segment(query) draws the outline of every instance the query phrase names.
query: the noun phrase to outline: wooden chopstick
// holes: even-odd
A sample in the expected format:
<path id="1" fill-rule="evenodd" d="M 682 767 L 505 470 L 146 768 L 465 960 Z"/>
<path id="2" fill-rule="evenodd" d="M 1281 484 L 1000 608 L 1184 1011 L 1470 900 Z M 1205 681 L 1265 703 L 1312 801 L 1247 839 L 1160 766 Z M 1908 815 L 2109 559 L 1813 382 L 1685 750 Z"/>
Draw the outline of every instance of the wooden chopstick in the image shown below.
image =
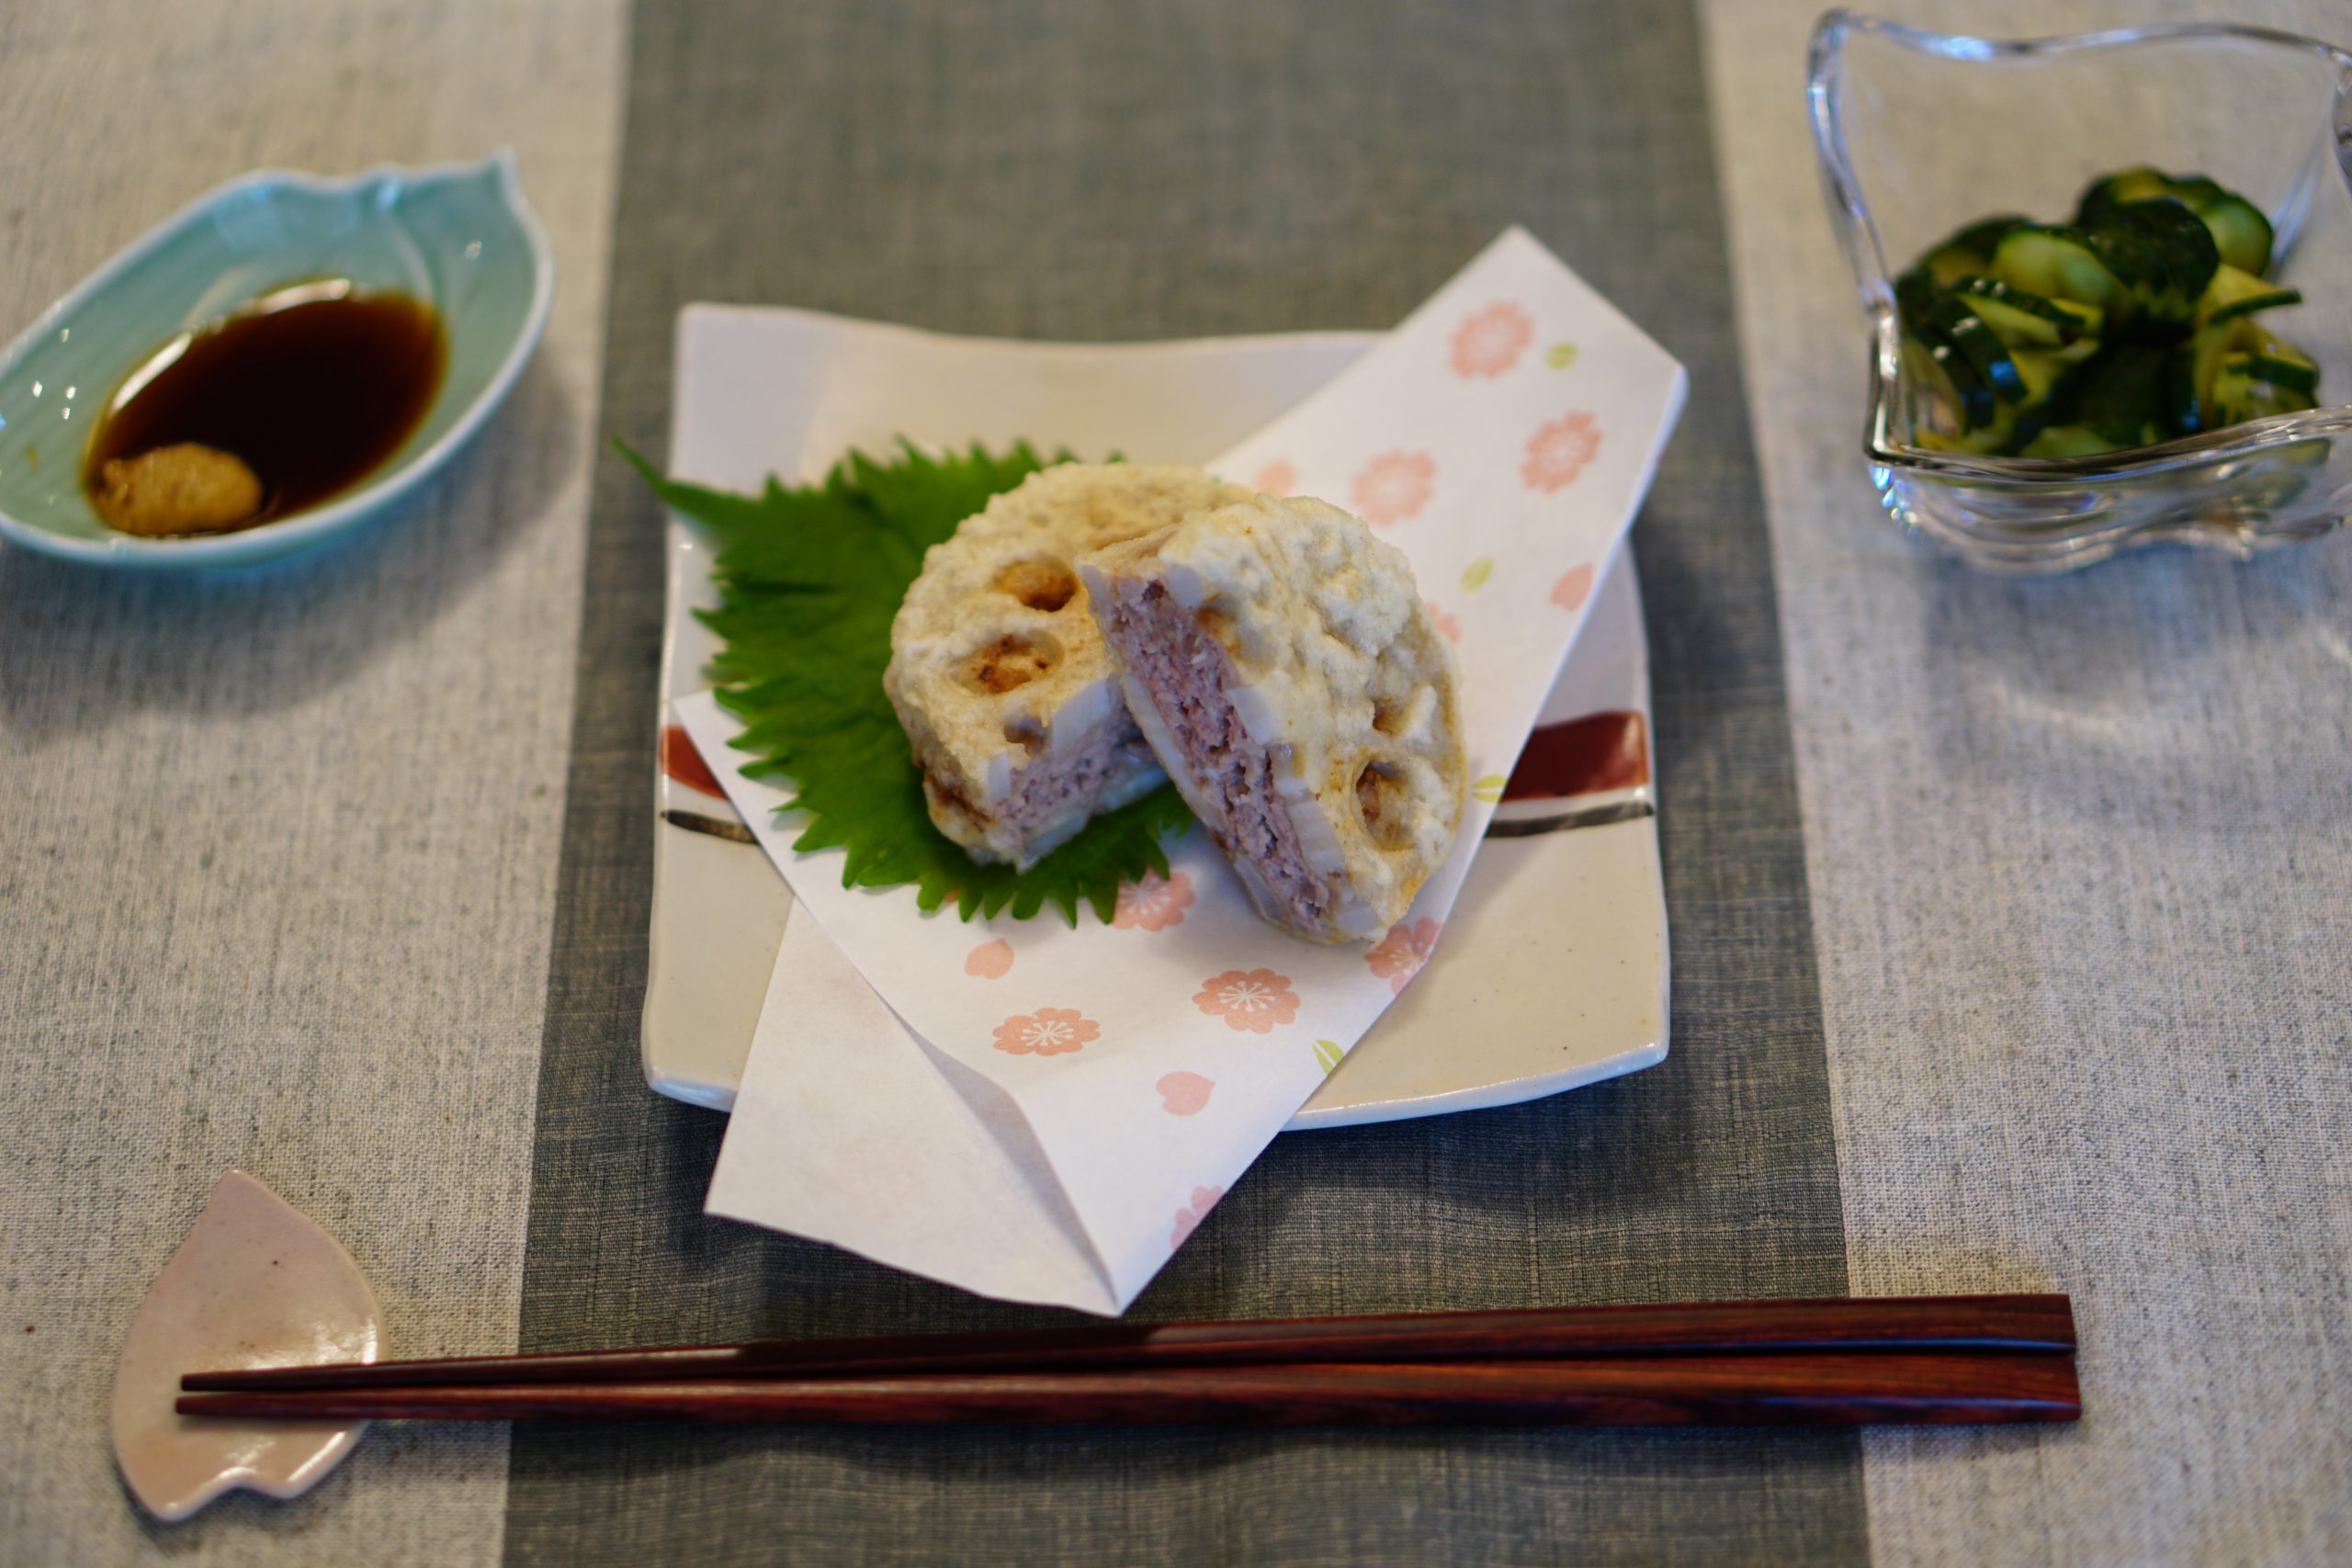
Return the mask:
<path id="1" fill-rule="evenodd" d="M 185 1391 L 240 1392 L 696 1381 L 1003 1371 L 1069 1371 L 1182 1367 L 1563 1358 L 1695 1356 L 1774 1352 L 1940 1351 L 2066 1352 L 2076 1345 L 2070 1300 L 2063 1293 L 1699 1303 L 1144 1325 L 1107 1324 L 1027 1330 L 651 1348 L 202 1371 L 182 1378 Z"/>
<path id="2" fill-rule="evenodd" d="M 594 1382 L 192 1393 L 177 1399 L 180 1414 L 238 1418 L 890 1423 L 958 1422 L 1578 1425 L 1973 1423 L 2075 1420 L 2081 1409 L 2073 1358 L 2060 1353 L 1964 1350 L 1930 1352 L 1790 1352 L 1561 1359 L 1255 1366 L 1149 1367 L 1114 1371 L 1021 1372 L 616 1383 Z"/>

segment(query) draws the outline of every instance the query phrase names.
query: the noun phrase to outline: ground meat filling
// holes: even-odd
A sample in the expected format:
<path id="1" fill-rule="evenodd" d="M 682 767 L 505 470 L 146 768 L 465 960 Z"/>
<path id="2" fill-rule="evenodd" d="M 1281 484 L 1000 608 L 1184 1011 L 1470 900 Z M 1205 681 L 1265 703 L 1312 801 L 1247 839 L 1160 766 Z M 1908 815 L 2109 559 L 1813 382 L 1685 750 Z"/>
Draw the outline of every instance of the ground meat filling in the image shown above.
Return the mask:
<path id="1" fill-rule="evenodd" d="M 998 819 L 1026 839 L 1036 835 L 1041 829 L 1060 826 L 1066 818 L 1082 823 L 1109 783 L 1124 783 L 1158 765 L 1142 736 L 1121 711 L 1116 723 L 1100 725 L 1083 747 L 1064 756 L 1036 755 L 1014 773 L 1012 795 L 998 813 Z M 1043 745 L 1042 729 L 1035 741 L 1022 741 L 1035 749 Z M 1008 728 L 1008 739 L 1017 739 Z"/>
<path id="2" fill-rule="evenodd" d="M 1179 749 L 1194 791 L 1223 816 L 1209 826 L 1227 853 L 1251 863 L 1272 896 L 1303 925 L 1319 925 L 1328 918 L 1334 901 L 1333 888 L 1306 864 L 1291 817 L 1276 798 L 1273 756 L 1246 733 L 1228 695 L 1233 671 L 1226 651 L 1160 584 L 1123 584 L 1114 601 L 1110 634 Z"/>

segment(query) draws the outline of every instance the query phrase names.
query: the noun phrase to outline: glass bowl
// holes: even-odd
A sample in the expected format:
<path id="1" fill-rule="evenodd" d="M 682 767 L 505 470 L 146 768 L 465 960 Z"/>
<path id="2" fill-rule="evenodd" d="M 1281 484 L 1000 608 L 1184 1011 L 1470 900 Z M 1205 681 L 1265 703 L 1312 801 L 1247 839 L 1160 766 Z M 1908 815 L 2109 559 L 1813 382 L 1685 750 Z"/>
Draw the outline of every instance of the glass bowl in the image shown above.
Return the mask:
<path id="1" fill-rule="evenodd" d="M 1840 10 L 1824 15 L 1812 38 L 1808 96 L 1829 210 L 1856 276 L 1871 337 L 1866 457 L 1884 507 L 1899 525 L 1982 568 L 2018 573 L 2073 570 L 2143 544 L 2183 541 L 2245 556 L 2335 529 L 2352 504 L 2352 405 L 2282 414 L 2128 451 L 2065 460 L 1983 457 L 1916 445 L 1914 388 L 1903 374 L 1892 276 L 1930 246 L 1973 220 L 2008 211 L 2059 221 L 2099 174 L 2133 165 L 2208 175 L 2265 209 L 2278 231 L 2274 276 L 2302 291 L 2306 303 L 2264 318 L 2319 362 L 2322 400 L 2352 398 L 2352 52 L 2295 34 L 2231 24 L 2152 26 L 2043 40 L 2001 41 L 1929 32 Z"/>

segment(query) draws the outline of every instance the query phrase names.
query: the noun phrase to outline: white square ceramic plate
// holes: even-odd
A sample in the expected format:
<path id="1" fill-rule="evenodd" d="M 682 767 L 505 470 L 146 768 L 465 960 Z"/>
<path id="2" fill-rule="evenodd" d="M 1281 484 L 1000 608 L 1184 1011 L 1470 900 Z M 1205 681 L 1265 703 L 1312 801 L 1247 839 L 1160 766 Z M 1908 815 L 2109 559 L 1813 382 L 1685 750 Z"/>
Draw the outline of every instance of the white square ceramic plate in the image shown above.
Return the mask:
<path id="1" fill-rule="evenodd" d="M 1432 962 L 1300 1111 L 1292 1127 L 1336 1126 L 1516 1103 L 1651 1066 L 1666 1055 L 1668 949 L 1650 768 L 1646 649 L 1634 568 L 1622 552 L 1603 574 L 1590 617 L 1549 697 Z M 953 338 L 786 309 L 694 305 L 680 314 L 670 464 L 678 477 L 725 489 L 757 490 L 770 474 L 814 480 L 851 446 L 879 453 L 902 437 L 934 447 L 1014 441 L 1143 461 L 1197 462 L 1233 445 L 1346 367 L 1372 338 L 1333 333 L 1136 344 L 1067 345 Z M 655 1091 L 717 1109 L 731 1105 L 792 903 L 787 888 L 664 712 L 649 977 L 642 1030 L 643 1067 Z M 714 642 L 693 612 L 714 604 L 707 544 L 692 524 L 670 520 L 662 688 L 666 701 L 698 691 Z"/>

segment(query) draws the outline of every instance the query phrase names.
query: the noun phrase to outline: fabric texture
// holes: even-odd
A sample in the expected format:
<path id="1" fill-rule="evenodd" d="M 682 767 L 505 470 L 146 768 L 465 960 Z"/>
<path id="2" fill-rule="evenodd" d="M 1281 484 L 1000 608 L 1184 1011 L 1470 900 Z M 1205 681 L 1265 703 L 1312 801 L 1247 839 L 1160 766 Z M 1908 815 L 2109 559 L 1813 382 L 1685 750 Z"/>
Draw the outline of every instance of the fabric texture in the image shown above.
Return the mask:
<path id="1" fill-rule="evenodd" d="M 616 3 L 130 3 L 0 6 L 0 337 L 10 337 L 107 256 L 204 190 L 260 164 L 345 174 L 384 163 L 471 159 L 509 142 L 557 252 L 560 283 L 545 341 L 505 407 L 437 480 L 337 546 L 273 568 L 187 577 L 87 570 L 0 547 L 0 1565 L 179 1562 L 484 1564 L 498 1556 L 506 1438 L 499 1427 L 379 1427 L 310 1499 L 291 1506 L 240 1495 L 176 1528 L 145 1524 L 114 1474 L 106 1430 L 115 1359 L 143 1293 L 229 1166 L 262 1179 L 344 1243 L 374 1285 L 394 1353 L 495 1352 L 514 1338 L 568 722 L 624 15 Z"/>
<path id="2" fill-rule="evenodd" d="M 2352 776 L 2343 763 L 2352 705 L 2345 632 L 2352 541 L 2338 536 L 2247 565 L 2188 551 L 2144 552 L 2062 580 L 2006 581 L 1940 561 L 1897 536 L 1878 510 L 1860 458 L 1865 347 L 1859 310 L 1815 184 L 1799 78 L 1814 0 L 1715 0 L 1707 9 L 1717 130 L 1737 256 L 1750 403 L 1764 412 L 1762 454 L 1778 555 L 1855 1291 L 2057 1290 L 2073 1293 L 2083 1338 L 2084 1422 L 2051 1430 L 1874 1430 L 1865 1438 L 1872 1547 L 1879 1563 L 2311 1563 L 2352 1562 L 2352 1078 L 2344 982 L 2352 950 Z M 1907 21 L 2009 37 L 2211 15 L 2188 4 L 2048 6 L 1961 3 L 1884 6 Z M 2352 12 L 2336 3 L 2235 6 L 2233 15 L 2352 44 Z M 2268 111 L 2262 136 L 2324 118 L 2325 97 Z"/>
<path id="3" fill-rule="evenodd" d="M 1635 536 L 1654 637 L 1661 822 L 1678 976 L 1669 1061 L 1634 1077 L 1524 1108 L 1278 1140 L 1134 1309 L 1146 1318 L 1843 1292 L 1846 1276 L 1769 555 L 1746 428 L 1692 17 L 1680 6 L 1193 5 L 1114 14 L 1089 5 L 798 6 L 701 0 L 639 8 L 635 20 L 601 426 L 655 454 L 662 448 L 673 320 L 688 299 L 782 302 L 958 332 L 1088 339 L 1390 325 L 1511 220 L 1527 226 L 1690 367 L 1693 399 Z M 506 1550 L 514 1563 L 830 1562 L 1855 1562 L 1863 1552 L 1855 1440 L 1849 1434 L 577 1430 L 548 1426 L 515 1434 Z M 526 1348 L 1053 1322 L 700 1213 L 718 1119 L 650 1098 L 639 1077 L 661 568 L 659 508 L 617 461 L 597 471 L 521 1331 Z"/>

